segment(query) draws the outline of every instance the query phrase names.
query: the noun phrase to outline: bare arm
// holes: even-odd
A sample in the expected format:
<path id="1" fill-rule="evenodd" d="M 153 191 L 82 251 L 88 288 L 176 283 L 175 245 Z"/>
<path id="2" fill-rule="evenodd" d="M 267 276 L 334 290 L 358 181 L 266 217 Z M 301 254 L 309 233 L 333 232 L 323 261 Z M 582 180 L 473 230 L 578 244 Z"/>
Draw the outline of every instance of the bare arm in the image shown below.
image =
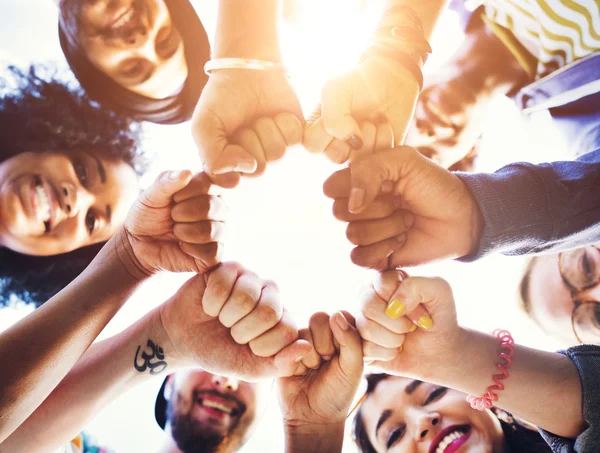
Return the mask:
<path id="1" fill-rule="evenodd" d="M 0 335 L 0 361 L 3 365 L 0 380 L 0 442 L 4 441 L 46 398 L 65 376 L 135 289 L 140 281 L 129 273 L 118 256 L 120 244 L 119 234 L 110 240 L 88 268 L 68 286 L 38 309 Z"/>
<path id="2" fill-rule="evenodd" d="M 179 366 L 181 361 L 169 348 L 169 344 L 164 331 L 161 327 L 159 309 L 155 309 L 124 331 L 117 335 L 91 346 L 65 378 L 35 412 L 9 437 L 0 446 L 0 452 L 23 453 L 43 453 L 55 450 L 76 436 L 87 423 L 112 400 L 129 389 L 158 375 L 163 376 L 172 372 Z M 68 411 L 64 406 L 68 401 Z"/>
<path id="3" fill-rule="evenodd" d="M 338 453 L 342 451 L 344 435 L 344 422 L 330 425 L 325 424 L 302 426 L 304 427 L 292 427 L 284 426 L 285 438 L 285 451 L 288 453 L 312 453 L 316 451 L 320 453 Z"/>
<path id="4" fill-rule="evenodd" d="M 249 58 L 273 61 L 279 61 L 281 57 L 278 33 L 278 21 L 280 0 L 220 0 L 216 35 L 213 54 L 213 58 Z"/>
<path id="5" fill-rule="evenodd" d="M 586 428 L 582 413 L 582 392 L 580 378 L 577 370 L 570 358 L 561 354 L 542 351 L 516 345 L 512 365 L 509 369 L 510 377 L 503 382 L 505 389 L 498 392 L 499 399 L 495 405 L 561 437 L 575 438 Z M 462 340 L 455 353 L 447 356 L 443 363 L 437 365 L 431 377 L 439 384 L 478 396 L 487 392 L 487 387 L 493 383 L 491 377 L 499 371 L 495 366 L 498 358 L 499 340 L 493 336 L 471 330 L 461 329 Z"/>

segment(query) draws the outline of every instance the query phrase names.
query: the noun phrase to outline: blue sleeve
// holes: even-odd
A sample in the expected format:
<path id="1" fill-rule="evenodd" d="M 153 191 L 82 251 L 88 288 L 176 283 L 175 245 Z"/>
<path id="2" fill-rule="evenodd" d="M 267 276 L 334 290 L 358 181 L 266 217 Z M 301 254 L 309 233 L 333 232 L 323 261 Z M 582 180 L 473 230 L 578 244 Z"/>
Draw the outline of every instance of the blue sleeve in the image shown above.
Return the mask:
<path id="1" fill-rule="evenodd" d="M 459 259 L 463 261 L 473 261 L 493 252 L 498 252 L 508 255 L 523 255 L 564 250 L 600 241 L 600 148 L 573 161 L 565 161 L 535 165 L 527 163 L 517 163 L 506 166 L 492 174 L 478 173 L 456 173 L 472 192 L 480 208 L 484 221 L 483 231 L 477 253 Z"/>
<path id="2" fill-rule="evenodd" d="M 581 381 L 583 400 L 583 417 L 587 425 L 586 429 L 575 439 L 564 438 L 540 429 L 540 433 L 554 453 L 595 453 L 600 452 L 600 385 L 600 346 L 594 345 L 581 345 L 559 352 L 569 357 L 574 363 L 577 368 Z"/>

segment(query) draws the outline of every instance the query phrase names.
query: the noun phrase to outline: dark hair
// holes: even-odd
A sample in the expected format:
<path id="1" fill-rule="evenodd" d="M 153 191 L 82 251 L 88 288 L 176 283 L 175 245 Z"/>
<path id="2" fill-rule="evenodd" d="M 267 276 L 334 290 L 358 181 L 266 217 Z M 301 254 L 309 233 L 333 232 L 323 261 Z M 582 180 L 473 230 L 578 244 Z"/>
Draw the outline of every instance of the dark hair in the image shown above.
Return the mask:
<path id="1" fill-rule="evenodd" d="M 188 73 L 186 80 L 180 91 L 162 99 L 150 98 L 123 87 L 94 65 L 80 46 L 79 31 L 79 14 L 84 3 L 79 0 L 62 0 L 59 5 L 60 11 L 58 28 L 60 44 L 69 66 L 81 84 L 93 99 L 123 114 L 140 121 L 148 121 L 160 124 L 178 124 L 191 118 L 202 91 L 208 80 L 203 67 L 210 58 L 210 43 L 201 21 L 189 0 L 164 0 L 174 26 L 182 37 Z M 144 0 L 135 0 L 133 8 L 140 4 Z"/>
<path id="2" fill-rule="evenodd" d="M 500 421 L 504 435 L 505 441 L 508 446 L 511 453 L 552 453 L 551 449 L 534 427 L 528 423 L 521 420 L 502 410 L 494 409 L 493 412 Z M 370 441 L 368 435 L 361 413 L 360 408 L 357 412 L 353 421 L 353 437 L 358 448 L 361 453 L 377 453 Z M 366 376 L 367 382 L 367 386 L 366 395 L 372 393 L 381 381 L 391 376 L 384 373 L 378 374 L 370 374 Z"/>
<path id="3" fill-rule="evenodd" d="M 50 150 L 85 149 L 89 151 L 100 150 L 105 154 L 124 161 L 141 174 L 146 170 L 148 161 L 140 147 L 141 133 L 139 124 L 117 115 L 93 102 L 74 81 L 53 66 L 37 64 L 23 70 L 13 66 L 8 67 L 0 78 L 0 162 L 24 152 Z M 0 306 L 16 303 L 20 300 L 39 306 L 63 288 L 87 266 L 103 245 L 99 244 L 64 254 L 48 257 L 26 256 L 5 248 L 0 248 Z"/>

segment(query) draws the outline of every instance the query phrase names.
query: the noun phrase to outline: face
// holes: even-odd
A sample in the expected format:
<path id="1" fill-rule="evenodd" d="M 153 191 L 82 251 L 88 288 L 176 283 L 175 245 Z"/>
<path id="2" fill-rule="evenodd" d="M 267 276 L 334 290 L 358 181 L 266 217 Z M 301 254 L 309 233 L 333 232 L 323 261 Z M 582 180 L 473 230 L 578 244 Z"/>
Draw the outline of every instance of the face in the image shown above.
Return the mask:
<path id="1" fill-rule="evenodd" d="M 214 375 L 205 371 L 196 369 L 178 372 L 170 377 L 165 392 L 165 397 L 168 401 L 167 417 L 171 434 L 181 450 L 187 453 L 192 452 L 211 451 L 218 446 L 228 445 L 227 451 L 235 451 L 247 440 L 259 413 L 264 405 L 266 393 L 269 387 L 269 383 L 249 383 L 232 378 Z"/>
<path id="2" fill-rule="evenodd" d="M 414 453 L 499 453 L 504 451 L 503 433 L 498 419 L 489 411 L 481 412 L 472 409 L 465 399 L 466 395 L 446 388 L 405 378 L 389 377 L 379 382 L 362 406 L 358 416 L 362 416 L 370 442 L 377 452 Z"/>
<path id="3" fill-rule="evenodd" d="M 130 206 L 136 199 L 139 193 L 137 177 L 133 169 L 122 161 L 110 158 L 97 151 L 67 151 L 22 153 L 0 163 L 0 239 L 1 245 L 24 254 L 46 256 L 69 252 L 81 247 L 108 240 L 123 222 Z"/>
<path id="4" fill-rule="evenodd" d="M 600 304 L 596 302 L 600 300 L 600 243 L 562 253 L 559 266 L 559 254 L 537 256 L 531 269 L 528 294 L 533 318 L 540 324 L 545 331 L 569 346 L 579 344 L 579 340 L 575 334 L 571 319 L 576 303 L 582 305 L 576 310 L 574 318 L 575 328 L 583 342 L 600 344 Z"/>
<path id="5" fill-rule="evenodd" d="M 168 9 L 163 0 L 93 0 L 84 2 L 79 0 L 64 0 L 61 4 L 61 19 L 64 27 L 78 29 L 69 31 L 71 35 L 76 36 L 88 59 L 98 68 L 123 87 L 150 98 L 161 99 L 178 93 L 187 78 L 187 67 L 182 39 L 177 29 L 173 26 Z"/>

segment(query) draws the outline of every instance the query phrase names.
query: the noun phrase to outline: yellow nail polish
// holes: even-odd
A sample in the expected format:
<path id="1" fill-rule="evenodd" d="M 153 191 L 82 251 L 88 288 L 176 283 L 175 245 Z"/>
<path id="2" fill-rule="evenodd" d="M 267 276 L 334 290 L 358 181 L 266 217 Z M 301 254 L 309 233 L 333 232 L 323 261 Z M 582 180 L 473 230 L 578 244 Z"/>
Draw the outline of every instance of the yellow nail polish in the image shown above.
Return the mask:
<path id="1" fill-rule="evenodd" d="M 385 310 L 386 316 L 391 319 L 398 319 L 404 313 L 405 309 L 405 304 L 397 299 L 393 299 L 393 300 L 389 302 Z"/>
<path id="2" fill-rule="evenodd" d="M 414 332 L 417 328 L 418 327 L 414 324 L 413 324 L 410 329 L 409 332 L 410 333 Z"/>
<path id="3" fill-rule="evenodd" d="M 403 350 L 403 346 L 401 345 L 398 349 L 399 352 L 402 352 Z"/>
<path id="4" fill-rule="evenodd" d="M 426 315 L 422 315 L 418 320 L 417 323 L 421 328 L 425 329 L 429 329 L 434 326 L 433 325 L 433 321 L 430 317 Z"/>

